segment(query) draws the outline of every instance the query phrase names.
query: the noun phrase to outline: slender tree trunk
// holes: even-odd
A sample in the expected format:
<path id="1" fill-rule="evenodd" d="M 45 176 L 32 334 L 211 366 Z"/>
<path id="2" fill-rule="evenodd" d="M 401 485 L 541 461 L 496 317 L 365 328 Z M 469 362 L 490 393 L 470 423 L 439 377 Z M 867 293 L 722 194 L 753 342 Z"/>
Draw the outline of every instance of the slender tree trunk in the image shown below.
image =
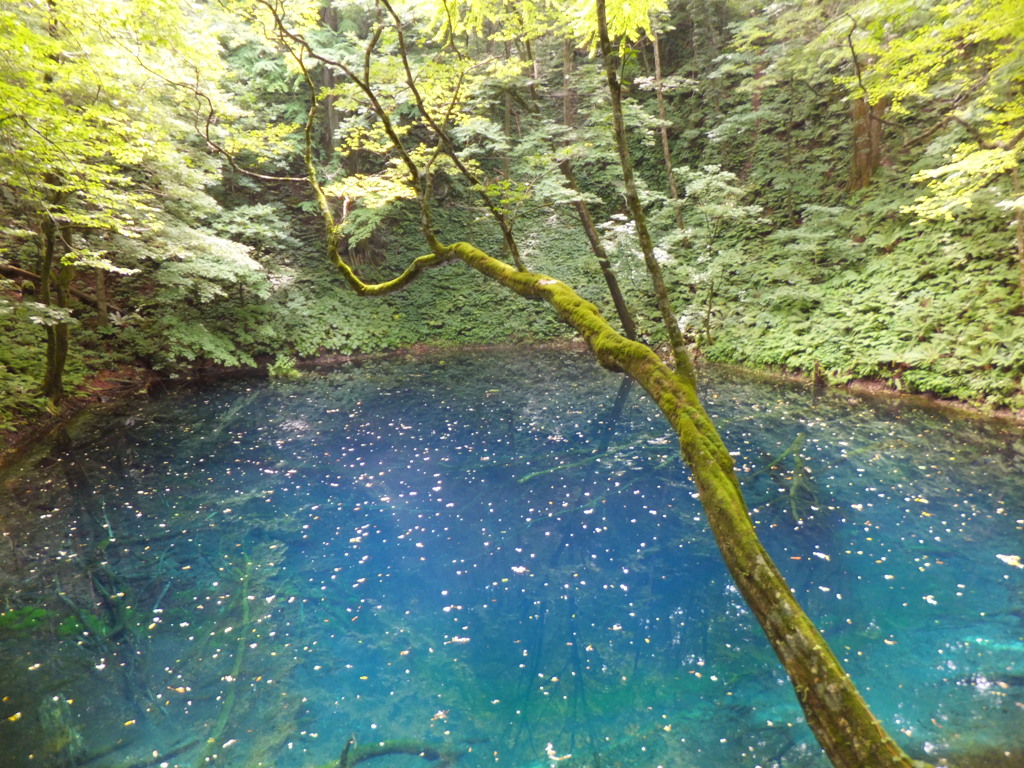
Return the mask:
<path id="1" fill-rule="evenodd" d="M 329 163 L 335 148 L 335 137 L 340 125 L 340 117 L 335 107 L 335 97 L 331 94 L 326 94 L 322 97 L 323 113 L 323 148 L 325 160 Z M 328 4 L 321 12 L 321 16 L 324 26 L 336 33 L 338 29 L 337 13 L 332 5 Z M 330 89 L 338 84 L 336 73 L 333 67 L 323 66 L 321 81 L 324 89 Z"/>
<path id="2" fill-rule="evenodd" d="M 626 338 L 634 341 L 637 337 L 635 324 L 618 282 L 616 275 L 601 241 L 600 235 L 584 200 L 578 199 L 573 203 L 584 229 L 592 251 L 597 260 L 612 299 Z M 560 167 L 571 189 L 578 193 L 579 190 L 571 164 L 568 160 L 561 162 Z"/>
<path id="3" fill-rule="evenodd" d="M 335 148 L 335 138 L 340 126 L 340 117 L 334 105 L 335 99 L 333 95 L 327 94 L 323 97 L 324 105 L 323 146 L 325 160 L 329 162 Z M 332 67 L 324 67 L 322 77 L 322 84 L 325 89 L 333 88 L 337 83 L 335 72 Z"/>
<path id="4" fill-rule="evenodd" d="M 60 229 L 49 215 L 45 215 L 42 225 L 42 252 L 39 290 L 41 303 L 63 310 L 67 305 L 67 297 L 70 280 L 70 268 L 61 262 Z M 46 325 L 46 365 L 41 393 L 55 406 L 64 398 L 63 376 L 67 358 L 69 341 L 68 324 L 64 321 Z"/>
<path id="5" fill-rule="evenodd" d="M 650 235 L 635 179 L 623 115 L 621 87 L 616 71 L 615 59 L 608 33 L 605 9 L 605 0 L 597 0 L 597 9 L 600 51 L 608 84 L 612 110 L 615 139 L 620 161 L 627 205 L 635 225 L 637 235 L 654 291 L 656 303 L 660 312 L 672 351 L 677 373 L 688 381 L 695 382 L 695 372 L 673 309 L 660 265 L 655 257 L 653 241 Z"/>
<path id="6" fill-rule="evenodd" d="M 637 338 L 635 323 L 621 290 L 618 280 L 586 202 L 581 197 L 573 203 L 609 291 L 625 336 L 632 341 Z M 568 128 L 574 127 L 576 114 L 577 94 L 572 86 L 571 77 L 574 59 L 574 50 L 567 39 L 563 44 L 563 123 Z M 580 192 L 571 161 L 567 159 L 558 164 L 570 188 L 578 194 Z"/>
<path id="7" fill-rule="evenodd" d="M 511 141 L 512 129 L 512 122 L 513 100 L 510 87 L 506 87 L 503 94 L 503 134 L 507 140 Z M 511 160 L 507 153 L 503 153 L 501 160 L 502 164 L 502 172 L 505 179 L 509 179 L 511 175 Z M 506 41 L 505 46 L 506 57 L 511 58 L 511 48 Z"/>
<path id="8" fill-rule="evenodd" d="M 1024 208 L 1018 208 L 1015 215 L 1016 231 L 1016 249 L 1019 267 L 1019 283 L 1022 299 L 1024 299 Z M 1016 199 L 1020 199 L 1022 192 L 1022 188 L 1018 166 L 1014 166 L 1011 172 L 1013 185 L 1013 191 Z"/>
<path id="9" fill-rule="evenodd" d="M 854 99 L 851 109 L 852 119 L 852 156 L 850 174 L 847 186 L 848 191 L 856 191 L 867 187 L 881 162 L 882 152 L 882 123 L 881 118 L 888 106 L 887 100 L 883 99 L 870 105 L 865 97 Z"/>
<path id="10" fill-rule="evenodd" d="M 571 83 L 571 76 L 574 69 L 574 61 L 575 51 L 568 39 L 563 42 L 563 124 L 570 127 L 574 126 L 576 121 L 577 101 L 577 94 Z"/>
<path id="11" fill-rule="evenodd" d="M 94 273 L 95 277 L 96 308 L 97 312 L 97 321 L 100 327 L 105 327 L 109 326 L 109 310 L 106 277 L 106 271 L 101 268 L 96 268 Z"/>
<path id="12" fill-rule="evenodd" d="M 503 127 L 503 133 L 510 142 L 512 138 L 513 108 L 513 100 L 512 93 L 507 90 L 504 94 Z M 511 176 L 511 160 L 507 154 L 503 154 L 502 159 L 502 169 L 504 178 L 509 179 Z"/>
<path id="13" fill-rule="evenodd" d="M 540 61 L 535 57 L 530 40 L 527 38 L 524 44 L 528 62 L 530 63 L 532 76 L 529 88 L 530 96 L 532 103 L 536 104 L 538 97 L 537 84 L 541 79 Z"/>
<path id="14" fill-rule="evenodd" d="M 655 89 L 659 119 L 661 123 L 660 130 L 662 149 L 670 196 L 675 204 L 675 216 L 678 228 L 682 230 L 684 226 L 680 206 L 678 205 L 679 193 L 674 175 L 671 149 L 668 132 L 668 123 L 663 91 L 662 65 L 658 33 L 653 33 L 652 40 L 655 74 Z"/>
<path id="15" fill-rule="evenodd" d="M 70 278 L 62 262 L 60 242 L 60 230 L 49 207 L 43 207 L 41 228 L 42 244 L 40 264 L 40 281 L 39 290 L 41 303 L 62 309 L 66 307 Z M 63 376 L 68 352 L 68 329 L 66 321 L 46 325 L 46 364 L 42 386 L 42 394 L 55 408 L 64 396 Z M 51 38 L 58 39 L 60 34 L 58 22 L 56 0 L 46 0 L 51 15 L 48 24 L 48 32 Z M 57 188 L 60 179 L 53 173 L 46 173 L 46 181 L 52 187 Z M 65 196 L 60 192 L 55 192 L 54 197 L 50 202 L 53 207 L 59 206 Z M 52 72 L 45 76 L 46 82 L 53 82 Z"/>

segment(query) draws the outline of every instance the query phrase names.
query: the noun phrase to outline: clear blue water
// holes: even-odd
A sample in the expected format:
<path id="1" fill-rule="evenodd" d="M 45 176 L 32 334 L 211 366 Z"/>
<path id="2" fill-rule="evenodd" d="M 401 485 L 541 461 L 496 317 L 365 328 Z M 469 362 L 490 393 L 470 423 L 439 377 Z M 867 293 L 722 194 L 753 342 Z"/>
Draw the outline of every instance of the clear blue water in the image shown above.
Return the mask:
<path id="1" fill-rule="evenodd" d="M 667 427 L 641 393 L 579 353 L 544 351 L 452 354 L 366 363 L 288 383 L 237 382 L 92 414 L 3 484 L 0 500 L 0 763 L 4 766 L 271 766 L 299 768 L 335 765 L 344 743 L 407 740 L 464 753 L 458 765 L 548 768 L 555 766 L 825 766 L 783 672 L 724 570 Z M 882 721 L 912 755 L 970 766 L 1024 766 L 1024 460 L 1024 431 L 1006 425 L 834 392 L 818 398 L 803 389 L 715 372 L 701 384 L 706 401 L 736 458 L 750 506 L 769 550 Z M 427 765 L 422 758 L 390 756 L 373 761 L 381 767 Z"/>

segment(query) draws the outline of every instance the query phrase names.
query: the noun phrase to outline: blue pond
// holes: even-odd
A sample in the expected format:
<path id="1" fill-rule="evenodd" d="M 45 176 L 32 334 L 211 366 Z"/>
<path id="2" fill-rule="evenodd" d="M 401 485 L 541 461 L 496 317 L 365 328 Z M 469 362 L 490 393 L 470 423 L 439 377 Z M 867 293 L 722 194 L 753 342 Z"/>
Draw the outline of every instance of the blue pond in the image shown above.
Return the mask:
<path id="1" fill-rule="evenodd" d="M 206 766 L 302 768 L 336 765 L 346 743 L 398 745 L 462 767 L 826 767 L 784 674 L 722 565 L 671 433 L 642 392 L 575 351 L 535 350 L 393 358 L 308 376 L 294 383 L 237 382 L 92 413 L 31 458 L 0 490 L 0 763 L 4 766 Z M 1024 766 L 1024 430 L 897 402 L 827 393 L 711 371 L 701 384 L 706 402 L 733 453 L 754 518 L 768 549 L 883 723 L 912 755 L 962 766 Z M 425 757 L 394 754 L 375 758 L 375 766 L 429 766 Z"/>

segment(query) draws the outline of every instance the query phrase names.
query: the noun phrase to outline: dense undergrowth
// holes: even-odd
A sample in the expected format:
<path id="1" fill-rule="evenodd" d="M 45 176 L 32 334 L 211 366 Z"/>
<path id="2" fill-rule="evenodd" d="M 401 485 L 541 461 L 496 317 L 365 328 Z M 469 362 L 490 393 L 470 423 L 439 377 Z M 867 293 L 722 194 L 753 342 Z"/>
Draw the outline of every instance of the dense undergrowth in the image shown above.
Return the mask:
<path id="1" fill-rule="evenodd" d="M 873 378 L 902 391 L 926 393 L 990 407 L 1024 408 L 1020 377 L 1024 366 L 1024 328 L 1015 262 L 1003 220 L 995 215 L 963 217 L 950 224 L 915 224 L 912 215 L 898 212 L 902 202 L 919 191 L 893 185 L 863 192 L 795 227 L 773 227 L 763 220 L 755 232 L 735 234 L 699 269 L 682 259 L 672 284 L 691 339 L 709 360 L 811 375 L 819 365 L 832 384 Z M 421 344 L 464 345 L 539 341 L 565 337 L 566 331 L 543 306 L 517 298 L 457 264 L 438 268 L 401 293 L 367 301 L 348 290 L 324 258 L 317 224 L 300 209 L 281 205 L 242 212 L 252 221 L 261 213 L 284 236 L 279 244 L 257 242 L 253 232 L 239 233 L 255 250 L 258 267 L 207 296 L 179 295 L 170 312 L 163 297 L 117 326 L 98 326 L 86 311 L 72 330 L 77 339 L 69 370 L 68 385 L 80 389 L 91 373 L 130 364 L 150 367 L 165 376 L 187 375 L 193 367 L 241 367 L 324 356 L 375 353 Z M 521 225 L 529 268 L 558 276 L 614 316 L 599 271 L 568 211 L 546 211 Z M 44 369 L 42 327 L 25 310 L 0 316 L 6 343 L 0 350 L 0 427 L 9 428 L 47 407 L 37 388 Z M 368 279 L 386 279 L 424 250 L 413 211 L 394 215 L 375 262 L 360 269 Z M 615 262 L 642 334 L 654 344 L 663 340 L 638 256 L 621 250 Z M 456 206 L 438 216 L 440 230 L 500 251 L 500 237 L 472 219 L 472 211 Z M 179 285 L 171 278 L 151 290 L 175 292 Z M 123 293 L 148 290 L 125 279 Z M 816 269 L 806 269 L 808 259 L 819 261 Z"/>
<path id="2" fill-rule="evenodd" d="M 707 2 L 670 3 L 671 23 L 661 34 L 669 140 L 680 201 L 670 199 L 653 94 L 649 44 L 640 44 L 624 62 L 636 158 L 656 239 L 686 338 L 709 360 L 824 377 L 834 385 L 869 378 L 901 391 L 933 394 L 991 408 L 1024 409 L 1024 307 L 1022 303 L 1010 167 L 965 169 L 971 141 L 984 148 L 978 128 L 944 107 L 942 99 L 974 82 L 1009 88 L 1021 78 L 1005 46 L 986 49 L 982 37 L 969 55 L 935 63 L 951 80 L 917 83 L 919 102 L 896 90 L 871 18 L 886 19 L 887 5 L 842 4 L 827 24 L 799 5 Z M 72 284 L 79 292 L 66 310 L 39 303 L 38 287 L 20 273 L 39 271 L 44 227 L 32 195 L 68 193 L 52 181 L 33 188 L 31 143 L 0 170 L 0 208 L 12 222 L 0 234 L 0 430 L 12 430 L 52 408 L 39 392 L 46 365 L 47 329 L 68 321 L 72 340 L 64 386 L 80 394 L 98 372 L 137 367 L 175 378 L 209 367 L 264 367 L 277 374 L 316 357 L 383 352 L 419 344 L 460 345 L 544 341 L 568 334 L 544 306 L 518 298 L 454 263 L 431 271 L 401 292 L 374 300 L 355 297 L 324 257 L 323 229 L 301 183 L 254 181 L 234 172 L 170 117 L 165 127 L 153 118 L 164 152 L 125 152 L 116 175 L 98 161 L 110 148 L 89 149 L 77 162 L 104 168 L 82 195 L 96 198 L 69 210 L 66 248 L 76 259 Z M 464 107 L 473 116 L 459 136 L 510 210 L 526 266 L 562 279 L 614 317 L 608 291 L 564 189 L 551 183 L 552 140 L 561 136 L 562 42 L 534 43 L 548 81 L 506 75 L 502 99 L 485 89 Z M 642 337 L 654 345 L 664 341 L 645 271 L 620 199 L 610 143 L 593 138 L 607 126 L 593 65 L 578 51 L 571 78 L 581 150 L 576 168 Z M 252 114 L 236 123 L 240 131 L 268 122 L 283 127 L 300 120 L 307 105 L 301 80 L 257 42 L 221 35 L 232 100 Z M 398 197 L 379 210 L 360 207 L 346 225 L 353 234 L 349 256 L 365 280 L 386 279 L 426 251 L 414 202 Z M 496 255 L 504 251 L 500 234 L 474 201 L 474 188 L 451 175 L 435 204 L 434 225 L 442 241 L 470 241 Z M 852 183 L 856 103 L 869 89 L 890 109 L 879 125 L 876 165 Z M 380 170 L 381 162 L 354 136 L 364 129 L 344 116 L 324 165 L 333 176 Z M 93 212 L 116 184 L 132 190 L 116 227 Z M 263 159 L 261 170 L 282 174 L 301 172 L 287 137 L 276 137 L 286 148 Z M 907 41 L 921 40 L 933 20 L 923 12 L 902 22 Z M 988 95 L 975 106 L 978 125 L 996 124 L 998 101 Z M 8 62 L 0 74 L 26 92 L 28 75 Z M 365 33 L 357 14 L 337 28 L 356 37 Z M 973 180 L 966 191 L 941 186 L 958 175 Z M 880 58 L 873 76 L 856 46 Z M 109 304 L 105 312 L 80 297 L 102 295 Z M 34 80 L 45 96 L 62 80 Z M 991 69 L 972 82 L 962 69 Z M 976 3 L 978 24 L 993 3 Z"/>
<path id="3" fill-rule="evenodd" d="M 1018 278 L 1019 270 L 1003 220 L 993 214 L 963 217 L 953 222 L 920 224 L 898 210 L 900 202 L 884 189 L 860 193 L 847 207 L 837 208 L 825 228 L 830 266 L 811 276 L 790 263 L 803 257 L 798 249 L 800 230 L 775 230 L 768 238 L 768 249 L 759 260 L 744 260 L 721 291 L 713 341 L 704 351 L 710 359 L 812 374 L 819 365 L 833 383 L 841 384 L 854 379 L 877 379 L 901 391 L 923 393 L 996 407 L 1022 408 L 1021 373 L 1024 369 L 1024 322 Z"/>

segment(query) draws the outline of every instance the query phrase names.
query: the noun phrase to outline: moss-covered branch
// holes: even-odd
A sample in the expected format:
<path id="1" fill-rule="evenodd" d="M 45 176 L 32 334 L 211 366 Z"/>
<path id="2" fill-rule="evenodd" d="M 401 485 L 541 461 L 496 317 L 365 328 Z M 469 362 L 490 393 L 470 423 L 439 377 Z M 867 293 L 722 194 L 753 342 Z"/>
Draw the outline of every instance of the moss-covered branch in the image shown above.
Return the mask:
<path id="1" fill-rule="evenodd" d="M 558 315 L 584 338 L 602 366 L 625 372 L 646 390 L 679 436 L 681 454 L 693 473 L 704 510 L 728 569 L 787 671 L 810 726 L 836 768 L 874 768 L 880 766 L 919 768 L 925 764 L 911 760 L 879 724 L 819 632 L 794 598 L 789 587 L 761 543 L 749 515 L 728 451 L 698 399 L 692 369 L 670 307 L 662 309 L 671 338 L 677 371 L 670 369 L 649 347 L 621 336 L 604 319 L 595 305 L 583 299 L 560 280 L 509 266 L 465 241 L 447 245 L 439 242 L 424 217 L 424 236 L 432 253 L 417 258 L 399 278 L 379 284 L 365 284 L 341 257 L 331 211 L 317 177 L 311 154 L 311 126 L 316 107 L 315 88 L 307 73 L 312 102 L 306 134 L 306 163 L 311 186 L 325 218 L 330 256 L 348 282 L 361 295 L 381 295 L 401 288 L 430 266 L 457 259 L 523 297 L 546 301 Z M 602 30 L 602 46 L 606 65 L 611 59 L 606 30 Z M 374 97 L 370 100 L 382 121 L 388 120 Z M 634 200 L 635 219 L 643 220 L 638 200 Z M 340 768 L 350 768 L 352 764 L 343 752 Z M 358 85 L 373 94 L 368 82 Z M 430 200 L 420 198 L 425 209 Z M 632 168 L 624 160 L 624 171 Z"/>
<path id="2" fill-rule="evenodd" d="M 910 759 L 879 724 L 820 633 L 792 595 L 791 590 L 759 540 L 747 510 L 729 452 L 700 403 L 692 384 L 669 369 L 650 348 L 621 336 L 604 320 L 597 308 L 560 281 L 544 275 L 519 271 L 463 241 L 443 248 L 443 253 L 464 263 L 526 298 L 546 300 L 559 316 L 581 334 L 604 367 L 626 372 L 647 391 L 679 436 L 681 453 L 692 471 L 710 525 L 727 566 L 786 669 L 812 729 L 834 765 L 840 768 L 864 768 L 868 766 L 921 766 L 925 764 Z M 385 292 L 393 282 L 366 287 L 368 291 Z"/>
<path id="3" fill-rule="evenodd" d="M 878 766 L 920 767 L 926 765 L 908 757 L 875 718 L 829 646 L 793 596 L 792 592 L 760 541 L 747 510 L 729 452 L 699 401 L 693 383 L 675 374 L 649 347 L 621 336 L 604 320 L 596 306 L 577 295 L 569 286 L 546 275 L 519 271 L 468 243 L 462 242 L 441 248 L 446 257 L 457 259 L 524 297 L 547 301 L 561 318 L 579 332 L 604 367 L 625 372 L 647 391 L 679 436 L 681 454 L 692 471 L 709 524 L 731 574 L 786 669 L 810 726 L 836 768 L 864 768 Z M 366 289 L 384 292 L 389 282 Z"/>

